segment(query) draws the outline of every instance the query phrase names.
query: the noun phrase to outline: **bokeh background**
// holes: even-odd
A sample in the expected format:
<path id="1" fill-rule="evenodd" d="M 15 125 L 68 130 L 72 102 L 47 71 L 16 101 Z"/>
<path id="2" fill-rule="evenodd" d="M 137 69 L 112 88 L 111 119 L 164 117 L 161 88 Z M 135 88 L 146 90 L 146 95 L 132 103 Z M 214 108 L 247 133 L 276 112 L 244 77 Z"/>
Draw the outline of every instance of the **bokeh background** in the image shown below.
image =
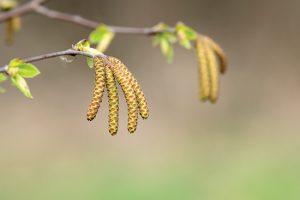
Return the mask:
<path id="1" fill-rule="evenodd" d="M 152 48 L 151 39 L 144 36 L 118 35 L 107 53 L 120 58 L 125 62 L 141 84 L 147 96 L 151 109 L 151 117 L 145 121 L 140 121 L 138 131 L 130 136 L 126 130 L 126 105 L 122 99 L 120 127 L 119 135 L 112 137 L 107 132 L 107 101 L 106 96 L 99 115 L 92 123 L 86 121 L 85 114 L 91 95 L 93 84 L 93 71 L 87 67 L 83 58 L 77 58 L 73 63 L 65 63 L 58 59 L 37 62 L 42 74 L 29 82 L 35 100 L 28 100 L 8 83 L 3 85 L 8 91 L 0 97 L 0 200 L 32 200 L 131 199 L 214 200 L 218 199 L 235 200 L 300 200 L 300 106 L 299 99 L 300 71 L 299 66 L 300 36 L 300 1 L 296 0 L 154 0 L 128 0 L 124 1 L 110 0 L 52 0 L 46 5 L 51 8 L 80 15 L 106 24 L 137 27 L 152 26 L 162 21 L 171 24 L 182 21 L 219 42 L 226 51 L 230 64 L 228 73 L 222 77 L 221 96 L 217 105 L 199 103 L 198 98 L 197 64 L 194 53 L 176 46 L 174 64 L 167 64 L 157 48 Z M 12 57 L 27 57 L 68 48 L 82 38 L 86 38 L 91 30 L 79 26 L 33 14 L 23 17 L 23 30 L 16 36 L 14 45 L 9 47 L 0 41 L 0 64 L 4 66 Z M 0 33 L 4 33 L 3 24 Z"/>

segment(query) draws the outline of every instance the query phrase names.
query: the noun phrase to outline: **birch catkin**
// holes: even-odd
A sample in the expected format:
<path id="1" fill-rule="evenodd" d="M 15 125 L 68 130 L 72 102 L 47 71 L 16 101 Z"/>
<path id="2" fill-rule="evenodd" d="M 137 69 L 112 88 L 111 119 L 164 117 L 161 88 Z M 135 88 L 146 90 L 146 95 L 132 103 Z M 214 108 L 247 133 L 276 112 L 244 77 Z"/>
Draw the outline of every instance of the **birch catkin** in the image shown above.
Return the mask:
<path id="1" fill-rule="evenodd" d="M 115 80 L 115 79 L 111 66 L 106 65 L 105 69 L 106 77 L 106 85 L 108 93 L 109 111 L 109 130 L 110 134 L 114 135 L 117 133 L 118 129 L 119 108 L 119 100 L 118 96 L 117 87 Z"/>
<path id="2" fill-rule="evenodd" d="M 212 103 L 214 103 L 217 101 L 219 93 L 219 73 L 217 59 L 215 52 L 210 47 L 207 43 L 206 45 L 205 44 L 206 48 L 207 55 L 208 65 L 210 80 L 210 93 L 209 98 Z"/>
<path id="3" fill-rule="evenodd" d="M 142 90 L 140 85 L 135 78 L 127 68 L 125 65 L 121 65 L 121 70 L 125 72 L 126 76 L 130 77 L 132 85 L 133 88 L 135 93 L 137 102 L 138 104 L 140 116 L 144 119 L 147 119 L 149 116 L 149 110 L 146 98 L 143 91 Z"/>
<path id="4" fill-rule="evenodd" d="M 92 121 L 96 116 L 101 103 L 104 91 L 105 85 L 105 65 L 103 60 L 99 57 L 94 57 L 93 62 L 94 62 L 95 76 L 95 85 L 91 102 L 88 109 L 87 115 L 87 119 L 88 121 Z"/>
<path id="5" fill-rule="evenodd" d="M 206 42 L 215 53 L 217 55 L 220 65 L 220 71 L 223 75 L 226 72 L 227 68 L 227 60 L 224 52 L 222 48 L 212 39 L 206 36 L 205 39 Z"/>
<path id="6" fill-rule="evenodd" d="M 202 101 L 206 101 L 209 98 L 210 94 L 210 87 L 211 89 L 210 82 L 209 73 L 207 56 L 206 53 L 206 45 L 204 41 L 202 36 L 199 35 L 196 41 L 196 50 L 198 63 L 199 73 L 199 86 L 200 92 L 199 90 L 200 98 Z"/>
<path id="7" fill-rule="evenodd" d="M 120 85 L 124 94 L 127 103 L 128 109 L 128 130 L 131 134 L 135 132 L 137 127 L 138 113 L 138 106 L 137 101 L 134 90 L 132 86 L 132 82 L 130 77 L 125 72 L 123 69 L 124 65 L 121 61 L 116 58 L 112 57 L 107 58 L 112 64 L 112 69 L 114 73 L 115 77 Z"/>

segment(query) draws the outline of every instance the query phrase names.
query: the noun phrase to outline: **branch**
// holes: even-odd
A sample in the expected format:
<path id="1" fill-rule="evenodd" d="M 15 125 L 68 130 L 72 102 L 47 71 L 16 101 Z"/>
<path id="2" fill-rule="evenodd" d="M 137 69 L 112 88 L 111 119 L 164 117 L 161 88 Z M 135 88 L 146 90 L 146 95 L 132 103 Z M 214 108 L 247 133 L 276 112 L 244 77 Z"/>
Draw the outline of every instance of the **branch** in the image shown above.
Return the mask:
<path id="1" fill-rule="evenodd" d="M 27 14 L 33 11 L 35 7 L 36 7 L 46 2 L 48 0 L 31 0 L 33 1 L 29 1 L 29 2 L 15 8 L 7 12 L 1 13 L 0 16 L 0 22 L 4 22 L 5 21 L 12 17 L 17 16 L 19 16 Z"/>
<path id="2" fill-rule="evenodd" d="M 82 17 L 78 15 L 69 14 L 53 10 L 41 5 L 47 1 L 45 0 L 33 0 L 12 10 L 2 14 L 0 14 L 0 23 L 5 21 L 14 16 L 19 16 L 27 14 L 34 12 L 47 17 L 49 18 L 56 19 L 76 24 L 90 28 L 94 29 L 98 27 L 100 23 L 95 21 L 90 20 Z M 112 32 L 116 33 L 133 34 L 151 35 L 162 32 L 162 31 L 166 33 L 166 30 L 162 30 L 155 28 L 151 27 L 141 28 L 126 27 L 116 26 L 108 26 Z M 174 28 L 171 28 L 167 31 L 172 32 L 176 31 L 175 30 Z"/>
<path id="3" fill-rule="evenodd" d="M 38 56 L 22 59 L 25 63 L 30 63 L 34 62 L 48 59 L 56 57 L 70 55 L 70 56 L 74 56 L 79 55 L 92 58 L 96 56 L 99 56 L 105 58 L 107 57 L 103 54 L 95 54 L 79 51 L 71 49 L 69 49 L 67 50 L 61 51 L 45 54 Z M 8 65 L 6 65 L 0 68 L 0 73 L 6 73 L 7 69 L 8 69 Z"/>

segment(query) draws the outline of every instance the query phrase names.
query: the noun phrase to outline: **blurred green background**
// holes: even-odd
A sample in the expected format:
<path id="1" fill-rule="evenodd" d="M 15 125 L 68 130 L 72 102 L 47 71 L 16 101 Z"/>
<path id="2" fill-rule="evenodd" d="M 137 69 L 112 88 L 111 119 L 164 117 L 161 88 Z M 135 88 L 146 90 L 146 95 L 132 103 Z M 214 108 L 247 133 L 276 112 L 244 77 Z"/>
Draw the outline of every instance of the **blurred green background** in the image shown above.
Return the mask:
<path id="1" fill-rule="evenodd" d="M 140 121 L 137 133 L 129 135 L 126 130 L 126 104 L 122 100 L 120 130 L 118 136 L 112 137 L 107 132 L 107 105 L 105 97 L 100 113 L 93 123 L 86 122 L 85 114 L 90 98 L 93 85 L 93 71 L 88 69 L 83 58 L 78 58 L 72 63 L 64 63 L 57 58 L 37 63 L 42 73 L 39 77 L 29 81 L 35 100 L 28 100 L 8 83 L 4 84 L 8 92 L 1 96 L 0 114 L 0 200 L 48 200 L 115 199 L 230 200 L 300 200 L 300 125 L 299 120 L 300 106 L 299 99 L 300 71 L 298 58 L 300 49 L 300 0 L 166 0 L 162 1 L 138 0 L 86 0 L 52 0 L 47 5 L 51 8 L 76 14 L 112 25 L 141 27 L 154 25 L 161 21 L 171 24 L 182 21 L 219 42 L 226 51 L 230 65 L 228 73 L 222 77 L 221 96 L 217 105 L 203 104 L 198 101 L 197 65 L 194 53 L 177 46 L 173 64 L 167 64 L 157 48 L 152 47 L 150 37 L 118 34 L 107 54 L 121 58 L 125 62 L 141 84 L 147 96 L 151 109 L 151 119 Z M 15 45 L 7 47 L 2 40 L 0 44 L 0 64 L 4 66 L 12 57 L 27 57 L 68 48 L 82 38 L 86 38 L 91 30 L 78 26 L 32 14 L 24 17 L 22 32 L 16 35 Z M 4 33 L 3 24 L 0 33 Z"/>

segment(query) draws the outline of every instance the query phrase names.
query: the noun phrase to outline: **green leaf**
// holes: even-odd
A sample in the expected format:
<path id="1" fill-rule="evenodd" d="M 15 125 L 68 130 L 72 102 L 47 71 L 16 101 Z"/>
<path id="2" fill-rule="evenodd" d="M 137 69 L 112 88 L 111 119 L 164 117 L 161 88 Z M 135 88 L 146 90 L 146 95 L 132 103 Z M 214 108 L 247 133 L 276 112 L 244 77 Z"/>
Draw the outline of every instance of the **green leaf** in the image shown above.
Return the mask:
<path id="1" fill-rule="evenodd" d="M 161 51 L 166 58 L 169 63 L 172 62 L 174 54 L 173 47 L 173 43 L 175 43 L 177 39 L 176 38 L 173 34 L 169 33 L 158 33 L 160 34 L 156 34 L 153 39 L 153 43 L 156 47 L 156 45 L 160 45 L 160 47 Z"/>
<path id="2" fill-rule="evenodd" d="M 11 77 L 11 80 L 14 86 L 15 86 L 27 97 L 31 99 L 33 98 L 32 96 L 29 88 L 26 81 L 21 75 L 18 74 L 13 77 Z"/>
<path id="3" fill-rule="evenodd" d="M 6 76 L 4 76 L 1 72 L 0 74 L 0 82 L 2 82 L 6 80 L 7 79 Z"/>
<path id="4" fill-rule="evenodd" d="M 25 78 L 33 78 L 41 73 L 40 72 L 34 65 L 33 65 L 29 63 L 23 63 L 18 66 L 19 68 L 18 74 Z"/>
<path id="5" fill-rule="evenodd" d="M 19 66 L 19 65 L 24 63 L 24 61 L 19 58 L 15 58 L 11 60 L 9 64 L 9 68 L 15 68 Z"/>
<path id="6" fill-rule="evenodd" d="M 114 33 L 110 32 L 107 32 L 102 38 L 99 42 L 97 46 L 97 50 L 99 50 L 101 52 L 105 52 L 111 43 L 114 37 Z"/>
<path id="7" fill-rule="evenodd" d="M 74 45 L 73 44 L 73 49 L 80 51 L 86 52 L 89 47 L 90 49 L 90 42 L 88 40 L 84 39 L 82 40 L 81 40 Z"/>
<path id="8" fill-rule="evenodd" d="M 89 68 L 93 68 L 94 66 L 93 59 L 91 58 L 87 58 L 87 63 L 89 67 Z"/>
<path id="9" fill-rule="evenodd" d="M 91 44 L 97 44 L 97 48 L 100 52 L 104 52 L 107 49 L 114 37 L 114 34 L 108 26 L 104 24 L 100 24 L 94 31 L 92 31 L 89 37 L 89 40 Z"/>
<path id="10" fill-rule="evenodd" d="M 191 46 L 191 41 L 196 39 L 197 37 L 197 32 L 195 31 L 191 28 L 187 26 L 181 22 L 178 22 L 176 26 L 176 32 L 178 40 L 180 45 L 187 49 L 191 49 L 192 45 Z"/>
<path id="11" fill-rule="evenodd" d="M 161 48 L 161 50 L 163 54 L 166 58 L 168 63 L 171 63 L 173 59 L 174 54 L 173 50 L 173 46 L 171 44 L 168 40 L 161 40 L 160 46 Z"/>

